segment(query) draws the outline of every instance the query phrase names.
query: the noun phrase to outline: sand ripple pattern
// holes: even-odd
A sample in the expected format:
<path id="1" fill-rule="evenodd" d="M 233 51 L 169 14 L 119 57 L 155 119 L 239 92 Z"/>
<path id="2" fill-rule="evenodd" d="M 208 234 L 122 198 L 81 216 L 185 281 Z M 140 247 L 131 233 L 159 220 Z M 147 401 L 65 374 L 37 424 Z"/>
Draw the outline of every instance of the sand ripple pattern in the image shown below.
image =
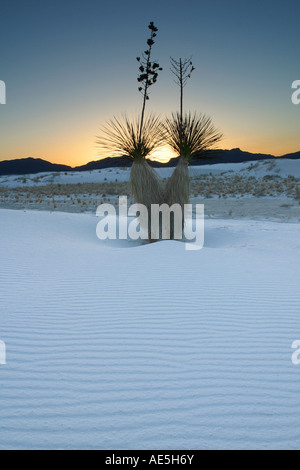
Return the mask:
<path id="1" fill-rule="evenodd" d="M 268 222 L 207 221 L 204 250 L 188 252 L 180 242 L 162 242 L 150 245 L 121 247 L 117 244 L 102 243 L 95 236 L 96 218 L 90 215 L 2 211 L 0 235 L 1 258 L 0 279 L 0 338 L 7 344 L 7 364 L 0 367 L 0 448 L 187 449 L 298 448 L 300 440 L 300 368 L 291 363 L 292 341 L 300 338 L 300 308 L 299 225 Z"/>

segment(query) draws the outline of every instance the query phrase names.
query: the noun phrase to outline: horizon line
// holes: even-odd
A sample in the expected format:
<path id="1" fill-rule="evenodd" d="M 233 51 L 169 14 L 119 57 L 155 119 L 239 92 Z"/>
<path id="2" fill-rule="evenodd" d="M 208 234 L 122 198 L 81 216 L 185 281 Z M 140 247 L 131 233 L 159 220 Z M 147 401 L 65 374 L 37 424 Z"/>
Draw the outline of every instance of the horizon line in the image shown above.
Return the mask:
<path id="1" fill-rule="evenodd" d="M 51 164 L 64 166 L 72 168 L 76 168 L 88 165 L 90 163 L 97 162 L 103 160 L 121 158 L 128 157 L 126 158 L 130 159 L 130 157 L 125 155 L 121 155 L 117 156 L 103 156 L 96 160 L 89 160 L 88 162 L 73 166 L 71 164 L 61 163 L 56 163 L 55 161 L 47 160 L 46 157 L 38 157 L 34 156 L 22 157 L 16 157 L 5 159 L 0 159 L 0 163 L 9 162 L 20 160 L 26 160 L 30 159 L 37 160 L 41 160 Z M 252 152 L 245 150 L 243 150 L 239 147 L 234 147 L 230 149 L 225 149 L 219 148 L 207 150 L 211 153 L 218 152 L 238 150 L 244 153 L 248 153 L 252 155 L 270 156 L 274 158 L 280 158 L 284 157 L 288 155 L 292 155 L 300 152 L 300 150 L 298 150 L 281 155 L 275 155 L 268 153 Z M 162 164 L 167 164 L 171 161 L 179 157 L 179 155 L 169 158 L 169 160 L 163 161 L 161 159 L 150 157 L 145 159 Z"/>

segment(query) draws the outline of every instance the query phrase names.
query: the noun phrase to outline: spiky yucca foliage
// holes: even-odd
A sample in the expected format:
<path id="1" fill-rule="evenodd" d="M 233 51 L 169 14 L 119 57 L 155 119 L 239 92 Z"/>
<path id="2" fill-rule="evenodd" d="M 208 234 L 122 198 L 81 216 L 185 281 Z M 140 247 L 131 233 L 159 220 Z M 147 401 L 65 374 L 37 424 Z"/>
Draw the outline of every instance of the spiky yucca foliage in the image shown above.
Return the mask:
<path id="1" fill-rule="evenodd" d="M 181 205 L 183 215 L 184 213 L 184 204 L 189 204 L 190 190 L 190 182 L 188 169 L 188 165 L 195 154 L 203 154 L 221 140 L 222 135 L 214 126 L 210 117 L 203 114 L 189 113 L 183 116 L 179 113 L 173 113 L 171 118 L 166 119 L 164 125 L 167 142 L 172 149 L 180 155 L 180 159 L 178 164 L 166 185 L 166 190 L 165 197 L 168 204 L 172 205 L 176 203 Z M 171 239 L 174 235 L 174 228 L 172 223 L 171 228 Z M 184 228 L 184 216 L 181 223 Z"/>
<path id="2" fill-rule="evenodd" d="M 152 203 L 156 203 L 162 199 L 162 183 L 156 172 L 147 162 L 146 157 L 150 156 L 152 152 L 164 144 L 165 136 L 165 131 L 158 117 L 151 114 L 144 118 L 142 133 L 140 127 L 141 121 L 139 116 L 132 120 L 125 116 L 121 119 L 116 117 L 108 122 L 102 131 L 102 136 L 98 138 L 98 144 L 103 148 L 107 149 L 116 156 L 121 156 L 125 155 L 133 159 L 133 163 L 130 175 L 130 180 L 132 192 L 136 202 L 148 206 Z"/>
<path id="3" fill-rule="evenodd" d="M 164 128 L 166 132 L 166 138 L 169 145 L 173 150 L 179 154 L 181 158 L 185 159 L 190 162 L 194 155 L 204 153 L 221 140 L 222 135 L 214 126 L 210 117 L 204 114 L 190 113 L 186 114 L 181 118 L 180 113 L 173 113 L 171 118 L 167 118 L 164 124 Z"/>
<path id="4" fill-rule="evenodd" d="M 158 116 L 151 114 L 144 118 L 143 126 L 141 130 L 141 118 L 138 116 L 131 120 L 125 114 L 122 118 L 116 117 L 110 120 L 106 126 L 102 128 L 102 135 L 97 138 L 97 142 L 100 147 L 107 150 L 116 156 L 120 156 L 127 155 L 135 161 L 144 159 L 150 156 L 150 154 L 164 143 L 165 135 L 165 131 Z"/>
<path id="5" fill-rule="evenodd" d="M 116 156 L 121 156 L 125 155 L 132 158 L 133 162 L 130 173 L 130 186 L 132 194 L 136 202 L 146 206 L 149 214 L 148 225 L 148 230 L 149 240 L 151 240 L 151 220 L 150 216 L 151 210 L 151 204 L 162 204 L 164 197 L 164 193 L 163 182 L 156 172 L 148 163 L 146 157 L 149 157 L 154 150 L 156 150 L 165 143 L 165 131 L 158 116 L 151 114 L 144 118 L 142 132 L 140 127 L 141 120 L 139 116 L 132 120 L 125 116 L 121 119 L 116 117 L 108 122 L 106 126 L 102 128 L 102 135 L 98 139 L 98 145 L 104 149 L 108 150 Z"/>

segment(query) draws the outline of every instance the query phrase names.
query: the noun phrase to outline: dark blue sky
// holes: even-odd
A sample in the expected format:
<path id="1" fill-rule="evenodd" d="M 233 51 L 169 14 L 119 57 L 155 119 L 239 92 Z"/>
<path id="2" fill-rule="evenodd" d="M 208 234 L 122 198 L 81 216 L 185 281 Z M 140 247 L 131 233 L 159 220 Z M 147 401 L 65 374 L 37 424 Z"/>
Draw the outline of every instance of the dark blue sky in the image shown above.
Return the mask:
<path id="1" fill-rule="evenodd" d="M 137 63 L 135 59 L 145 49 L 149 23 L 152 19 L 159 29 L 153 55 L 164 68 L 156 85 L 152 87 L 148 110 L 166 114 L 178 108 L 178 90 L 169 71 L 169 57 L 192 57 L 196 69 L 185 90 L 185 109 L 208 113 L 225 135 L 223 148 L 240 147 L 245 150 L 269 153 L 279 155 L 300 149 L 300 107 L 291 103 L 291 83 L 300 78 L 299 46 L 300 42 L 300 2 L 295 0 L 279 1 L 169 1 L 97 1 L 93 0 L 27 1 L 1 0 L 0 54 L 1 60 L 0 79 L 5 81 L 7 89 L 7 105 L 0 105 L 0 133 L 1 137 L 0 160 L 28 156 L 41 157 L 51 161 L 79 164 L 98 158 L 95 140 L 99 127 L 115 114 L 139 112 L 142 99 L 137 90 Z"/>

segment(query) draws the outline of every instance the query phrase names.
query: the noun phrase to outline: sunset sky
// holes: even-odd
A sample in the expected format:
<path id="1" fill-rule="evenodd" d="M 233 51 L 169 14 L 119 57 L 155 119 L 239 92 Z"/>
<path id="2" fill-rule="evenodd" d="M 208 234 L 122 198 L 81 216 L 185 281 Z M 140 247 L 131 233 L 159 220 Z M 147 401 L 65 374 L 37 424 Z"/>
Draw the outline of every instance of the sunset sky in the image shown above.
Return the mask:
<path id="1" fill-rule="evenodd" d="M 165 115 L 178 109 L 179 92 L 169 68 L 169 55 L 175 58 L 192 56 L 195 70 L 185 89 L 185 110 L 203 112 L 211 116 L 215 125 L 225 134 L 221 148 L 239 147 L 246 151 L 280 155 L 300 150 L 300 105 L 293 105 L 291 83 L 300 79 L 300 26 L 300 0 L 227 0 L 184 0 L 121 1 L 117 0 L 29 0 L 25 1 L 1 0 L 0 63 L 0 79 L 6 83 L 7 105 L 0 105 L 0 160 L 29 157 L 41 158 L 56 163 L 79 165 L 101 158 L 95 142 L 101 126 L 112 117 L 124 113 L 132 115 L 140 111 L 142 98 L 137 89 L 138 66 L 136 59 L 146 48 L 149 21 L 153 21 L 159 29 L 153 51 L 153 59 L 157 59 L 164 70 L 160 73 L 157 83 L 152 87 L 148 110 Z M 168 153 L 164 152 L 160 155 L 167 159 Z"/>

